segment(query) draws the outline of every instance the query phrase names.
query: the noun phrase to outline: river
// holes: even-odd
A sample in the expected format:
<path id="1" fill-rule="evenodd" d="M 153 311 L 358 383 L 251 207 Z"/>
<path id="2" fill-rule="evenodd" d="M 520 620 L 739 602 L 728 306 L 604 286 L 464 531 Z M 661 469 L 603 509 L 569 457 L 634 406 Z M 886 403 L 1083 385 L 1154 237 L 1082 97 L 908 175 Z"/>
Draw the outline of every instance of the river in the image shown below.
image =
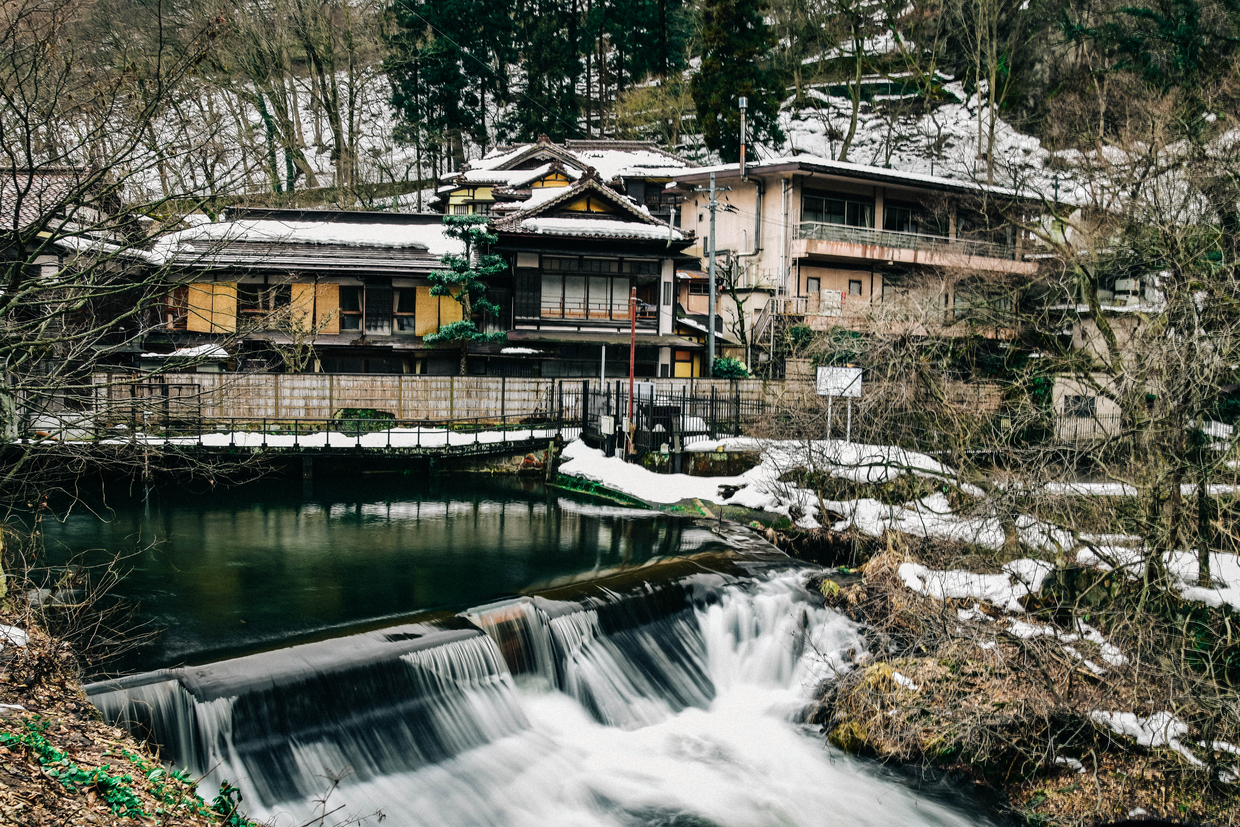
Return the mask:
<path id="1" fill-rule="evenodd" d="M 240 786 L 248 813 L 283 827 L 298 827 L 326 812 L 325 826 L 356 818 L 387 825 L 585 825 L 683 827 L 766 825 L 985 825 L 984 810 L 959 792 L 919 787 L 827 746 L 819 733 L 796 722 L 821 681 L 834 679 L 865 646 L 857 628 L 804 590 L 805 569 L 735 529 L 574 501 L 512 480 L 446 476 L 436 480 L 387 479 L 316 486 L 312 497 L 279 482 L 212 493 L 175 493 L 111 500 L 106 521 L 82 512 L 47 530 L 49 542 L 65 551 L 118 546 L 132 550 L 134 570 L 122 587 L 163 634 L 126 676 L 86 687 L 104 716 L 160 743 L 164 754 L 203 777 L 204 795 L 226 780 Z"/>

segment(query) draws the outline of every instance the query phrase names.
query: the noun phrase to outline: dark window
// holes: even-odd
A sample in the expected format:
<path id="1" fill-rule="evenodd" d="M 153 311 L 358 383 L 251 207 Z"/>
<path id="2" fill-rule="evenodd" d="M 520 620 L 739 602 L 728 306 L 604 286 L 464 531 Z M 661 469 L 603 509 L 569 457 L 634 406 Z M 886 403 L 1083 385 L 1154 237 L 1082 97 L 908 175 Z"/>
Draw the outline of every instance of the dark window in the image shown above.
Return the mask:
<path id="1" fill-rule="evenodd" d="M 362 324 L 363 296 L 361 287 L 341 286 L 339 292 L 340 326 L 341 331 L 360 331 Z"/>
<path id="2" fill-rule="evenodd" d="M 849 280 L 849 295 L 856 296 L 862 296 L 862 282 L 859 280 Z"/>
<path id="3" fill-rule="evenodd" d="M 416 297 L 416 290 L 412 288 L 401 288 L 396 291 L 394 318 L 394 330 L 402 333 L 413 333 L 415 329 Z"/>
<path id="4" fill-rule="evenodd" d="M 709 293 L 708 287 L 709 281 L 694 281 L 689 283 L 689 295 L 708 295 Z"/>
<path id="5" fill-rule="evenodd" d="M 287 284 L 270 286 L 264 285 L 242 283 L 237 286 L 237 303 L 238 311 L 241 315 L 256 316 L 263 316 L 289 306 L 291 301 L 291 286 Z"/>
<path id="6" fill-rule="evenodd" d="M 175 288 L 165 297 L 164 316 L 164 323 L 167 330 L 186 330 L 188 319 L 188 286 L 183 285 Z"/>
<path id="7" fill-rule="evenodd" d="M 658 275 L 660 270 L 660 263 L 657 261 L 637 261 L 629 260 L 624 263 L 624 272 L 637 275 Z"/>
<path id="8" fill-rule="evenodd" d="M 913 208 L 904 206 L 885 205 L 883 228 L 886 231 L 908 233 L 914 233 L 918 232 L 914 217 Z"/>
<path id="9" fill-rule="evenodd" d="M 807 195 L 803 197 L 802 221 L 833 224 L 868 228 L 873 227 L 873 202 L 849 197 L 832 197 Z"/>
<path id="10" fill-rule="evenodd" d="M 1093 418 L 1095 414 L 1096 397 L 1079 395 L 1066 395 L 1064 399 L 1064 414 L 1069 417 L 1084 418 Z"/>
<path id="11" fill-rule="evenodd" d="M 591 259 L 584 259 L 581 263 L 580 271 L 592 273 L 614 273 L 619 272 L 619 261 L 615 260 Z"/>
<path id="12" fill-rule="evenodd" d="M 384 333 L 390 329 L 390 322 L 393 311 L 393 290 L 390 285 L 368 285 L 366 290 L 364 314 L 365 320 L 365 328 L 368 333 Z"/>
<path id="13" fill-rule="evenodd" d="M 542 267 L 544 270 L 576 272 L 581 264 L 578 258 L 567 258 L 545 257 L 542 260 Z"/>
<path id="14" fill-rule="evenodd" d="M 537 271 L 520 269 L 516 271 L 515 279 L 514 312 L 517 317 L 526 318 L 538 317 L 540 308 L 542 279 Z"/>

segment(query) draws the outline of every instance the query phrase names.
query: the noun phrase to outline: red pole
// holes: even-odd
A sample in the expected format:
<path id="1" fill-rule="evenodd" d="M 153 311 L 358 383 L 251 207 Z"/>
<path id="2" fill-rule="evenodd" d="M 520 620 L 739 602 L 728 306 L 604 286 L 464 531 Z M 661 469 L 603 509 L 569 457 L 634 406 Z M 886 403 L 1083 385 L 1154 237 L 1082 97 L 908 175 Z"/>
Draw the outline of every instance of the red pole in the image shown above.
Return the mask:
<path id="1" fill-rule="evenodd" d="M 637 306 L 636 287 L 631 288 L 630 307 L 631 336 L 630 349 L 629 374 L 628 415 L 628 430 L 626 434 L 629 444 L 629 453 L 632 453 L 632 442 L 631 433 L 633 425 L 634 405 L 635 346 L 636 340 L 636 320 Z"/>

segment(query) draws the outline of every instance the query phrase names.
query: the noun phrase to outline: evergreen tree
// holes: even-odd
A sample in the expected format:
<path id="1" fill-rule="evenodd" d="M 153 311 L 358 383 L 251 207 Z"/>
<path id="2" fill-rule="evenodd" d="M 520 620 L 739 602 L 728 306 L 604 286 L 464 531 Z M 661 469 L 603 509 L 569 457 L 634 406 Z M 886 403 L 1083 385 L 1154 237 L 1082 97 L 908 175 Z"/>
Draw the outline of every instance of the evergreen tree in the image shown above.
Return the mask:
<path id="1" fill-rule="evenodd" d="M 513 16 L 519 21 L 517 33 L 524 82 L 507 125 L 519 140 L 532 141 L 544 134 L 557 141 L 580 136 L 580 104 L 577 94 L 577 81 L 581 72 L 581 60 L 576 46 L 579 17 L 576 0 L 521 0 Z"/>
<path id="2" fill-rule="evenodd" d="M 768 55 L 777 43 L 763 16 L 768 0 L 702 0 L 704 58 L 700 72 L 692 79 L 691 88 L 701 133 L 708 148 L 717 152 L 726 163 L 739 160 L 739 124 L 738 97 L 748 97 L 748 118 L 751 129 L 751 146 L 754 141 L 782 142 L 783 136 L 778 124 L 778 113 L 784 90 L 784 82 L 780 72 L 773 67 Z"/>
<path id="3" fill-rule="evenodd" d="M 487 107 L 508 97 L 507 72 L 513 60 L 513 24 L 508 6 L 479 0 L 399 0 L 391 6 L 395 29 L 388 39 L 391 51 L 384 68 L 393 86 L 393 106 L 404 121 L 404 131 L 433 141 L 447 140 L 454 167 L 459 169 L 465 162 L 464 139 L 467 135 L 481 148 L 489 145 Z"/>
<path id="4" fill-rule="evenodd" d="M 482 280 L 502 272 L 506 265 L 501 257 L 487 253 L 480 253 L 480 248 L 495 242 L 498 237 L 488 232 L 486 215 L 449 215 L 444 217 L 444 234 L 463 243 L 464 249 L 461 255 L 445 254 L 441 259 L 447 269 L 434 272 L 427 277 L 433 283 L 430 291 L 433 296 L 447 296 L 456 300 L 462 306 L 462 320 L 443 325 L 436 333 L 425 336 L 424 341 L 429 344 L 458 342 L 460 346 L 460 375 L 466 375 L 469 346 L 474 342 L 492 342 L 505 340 L 505 332 L 488 333 L 479 330 L 472 318 L 475 312 L 485 315 L 499 316 L 499 307 L 485 298 L 487 284 Z"/>

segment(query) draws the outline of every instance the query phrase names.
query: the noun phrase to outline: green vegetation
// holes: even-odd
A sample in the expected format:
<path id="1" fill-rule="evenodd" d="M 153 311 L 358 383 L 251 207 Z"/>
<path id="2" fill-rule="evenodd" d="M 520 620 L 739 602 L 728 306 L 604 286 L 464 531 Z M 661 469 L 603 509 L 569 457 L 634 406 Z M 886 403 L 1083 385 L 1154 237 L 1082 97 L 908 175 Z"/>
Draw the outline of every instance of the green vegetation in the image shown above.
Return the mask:
<path id="1" fill-rule="evenodd" d="M 46 735 L 53 722 L 37 715 L 23 721 L 25 730 L 18 734 L 0 731 L 0 746 L 25 751 L 71 795 L 93 794 L 106 802 L 111 812 L 116 816 L 138 819 L 154 817 L 159 821 L 180 815 L 208 817 L 223 827 L 255 827 L 254 823 L 242 816 L 238 810 L 242 796 L 237 788 L 224 781 L 218 795 L 210 806 L 195 794 L 195 780 L 182 770 L 169 770 L 128 749 L 121 748 L 118 755 L 131 766 L 117 768 L 107 765 L 86 769 L 49 742 Z M 138 793 L 139 785 L 158 802 L 153 812 L 147 812 Z"/>

